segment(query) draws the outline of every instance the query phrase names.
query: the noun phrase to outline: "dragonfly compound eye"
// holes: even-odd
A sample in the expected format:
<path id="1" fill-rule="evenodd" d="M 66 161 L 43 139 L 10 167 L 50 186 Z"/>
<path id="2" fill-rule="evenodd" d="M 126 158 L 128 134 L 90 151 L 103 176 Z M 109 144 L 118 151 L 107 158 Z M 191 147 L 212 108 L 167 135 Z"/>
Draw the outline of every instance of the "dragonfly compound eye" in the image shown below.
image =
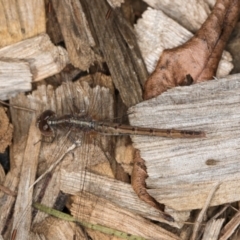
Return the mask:
<path id="1" fill-rule="evenodd" d="M 38 117 L 37 122 L 37 126 L 41 132 L 42 135 L 46 136 L 50 136 L 54 135 L 53 130 L 49 124 L 48 121 L 55 116 L 55 113 L 54 112 L 50 110 L 47 110 L 45 111 Z"/>

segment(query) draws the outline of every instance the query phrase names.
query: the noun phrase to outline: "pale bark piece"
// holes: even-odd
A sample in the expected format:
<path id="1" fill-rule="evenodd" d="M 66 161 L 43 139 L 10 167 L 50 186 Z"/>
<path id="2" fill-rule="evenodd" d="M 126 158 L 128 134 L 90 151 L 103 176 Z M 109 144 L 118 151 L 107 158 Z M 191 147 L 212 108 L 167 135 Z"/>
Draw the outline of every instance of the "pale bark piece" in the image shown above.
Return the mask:
<path id="1" fill-rule="evenodd" d="M 219 218 L 221 219 L 216 219 L 209 221 L 206 225 L 203 236 L 202 240 L 217 240 L 219 239 L 219 235 L 223 224 L 225 221 L 225 219 L 223 218 Z"/>
<path id="2" fill-rule="evenodd" d="M 220 184 L 219 182 L 216 182 L 213 186 L 206 200 L 205 204 L 199 213 L 194 225 L 193 230 L 192 237 L 191 235 L 191 240 L 195 240 L 197 237 L 198 232 L 201 224 L 203 221 L 204 215 L 205 215 L 208 208 L 215 193 Z"/>
<path id="3" fill-rule="evenodd" d="M 31 90 L 32 86 L 31 84 L 32 80 L 32 76 L 30 66 L 28 62 L 23 60 L 12 59 L 8 58 L 8 59 L 0 57 L 0 98 L 1 100 L 5 100 L 9 99 L 17 94 L 21 92 L 26 92 Z"/>
<path id="4" fill-rule="evenodd" d="M 164 0 L 160 1 L 156 0 L 144 0 L 148 5 L 157 10 L 161 10 L 164 12 L 171 18 L 180 24 L 187 29 L 192 32 L 196 32 L 201 26 L 202 24 L 207 18 L 210 13 L 210 9 L 208 4 L 206 1 L 202 0 L 193 0 L 187 1 L 181 0 L 183 1 L 175 0 L 172 1 L 168 0 Z"/>
<path id="5" fill-rule="evenodd" d="M 213 206 L 240 200 L 239 179 L 239 162 L 238 158 L 239 154 L 239 119 L 240 115 L 239 108 L 240 97 L 239 93 L 240 83 L 240 75 L 236 74 L 223 79 L 206 82 L 186 87 L 178 87 L 164 93 L 158 97 L 148 101 L 143 102 L 129 109 L 132 114 L 129 115 L 131 124 L 133 125 L 167 129 L 183 129 L 202 131 L 206 132 L 206 137 L 198 139 L 171 139 L 152 137 L 133 137 L 134 147 L 140 150 L 141 157 L 145 160 L 148 174 L 147 185 L 149 194 L 158 201 L 173 209 L 181 211 L 202 208 L 214 183 L 219 181 L 220 185 L 213 198 L 210 205 Z"/>
<path id="6" fill-rule="evenodd" d="M 1 0 L 0 17 L 0 29 L 1 35 L 0 44 L 0 48 L 20 41 L 37 35 L 46 31 L 45 3 L 44 0 L 37 0 L 29 1 L 26 5 L 26 2 L 21 0 L 16 2 L 16 1 Z"/>
<path id="7" fill-rule="evenodd" d="M 89 221 L 94 224 L 101 224 L 106 226 L 110 226 L 112 229 L 116 229 L 115 218 L 118 218 L 120 223 L 117 225 L 117 229 L 126 233 L 133 234 L 131 235 L 140 236 L 149 239 L 155 240 L 159 239 L 168 240 L 180 240 L 180 238 L 174 234 L 150 222 L 139 216 L 130 213 L 121 208 L 118 208 L 108 201 L 103 200 L 99 197 L 94 197 L 88 194 L 82 194 L 80 198 L 76 196 L 72 197 L 71 214 L 76 218 L 82 219 L 86 221 Z M 82 213 L 78 210 L 84 208 L 85 211 Z M 102 212 L 102 206 L 105 206 L 105 210 Z M 103 217 L 106 215 L 107 217 Z M 91 199 L 91 201 L 88 200 Z"/>
<path id="8" fill-rule="evenodd" d="M 101 61 L 101 57 L 96 53 L 94 52 L 93 48 L 95 47 L 96 43 L 93 37 L 87 21 L 86 16 L 79 1 L 75 0 L 71 2 L 67 1 L 63 1 L 53 0 L 52 3 L 54 9 L 60 26 L 69 56 L 70 61 L 74 66 L 83 70 L 88 70 L 89 68 L 96 60 Z"/>
<path id="9" fill-rule="evenodd" d="M 216 2 L 216 0 L 206 0 L 206 1 L 210 8 L 211 10 L 213 8 Z"/>
<path id="10" fill-rule="evenodd" d="M 124 4 L 124 0 L 107 0 L 110 6 L 114 8 L 119 7 L 120 7 L 123 2 Z"/>
<path id="11" fill-rule="evenodd" d="M 34 181 L 36 173 L 40 148 L 40 144 L 33 144 L 38 141 L 40 137 L 40 133 L 36 134 L 35 125 L 35 121 L 33 121 L 30 127 L 29 131 L 29 135 L 24 153 L 23 160 L 23 164 L 21 169 L 19 186 L 16 201 L 14 208 L 14 211 L 12 233 L 16 228 L 18 233 L 17 239 L 21 240 L 22 239 L 27 239 L 31 226 L 31 208 L 33 189 L 28 189 Z"/>
<path id="12" fill-rule="evenodd" d="M 143 13 L 141 20 L 140 18 L 135 26 L 135 30 L 137 34 L 137 40 L 143 56 L 146 65 L 149 73 L 152 73 L 156 66 L 158 60 L 162 53 L 164 49 L 170 49 L 181 45 L 190 39 L 193 35 L 193 34 L 163 13 L 162 11 L 149 8 Z M 231 55 L 228 52 L 224 51 L 222 57 L 220 61 L 216 75 L 218 78 L 227 76 L 233 68 L 232 59 Z"/>
<path id="13" fill-rule="evenodd" d="M 0 49 L 0 58 L 4 58 L 13 59 L 13 64 L 15 59 L 20 59 L 25 61 L 29 64 L 32 75 L 32 81 L 38 81 L 55 74 L 61 71 L 69 62 L 67 53 L 65 49 L 61 47 L 57 47 L 52 44 L 47 34 L 39 34 L 41 35 L 7 46 Z"/>
<path id="14" fill-rule="evenodd" d="M 221 237 L 218 239 L 222 240 L 226 240 L 230 238 L 238 227 L 239 227 L 240 221 L 240 214 L 239 212 L 235 214 L 231 219 L 224 227 L 221 232 Z"/>
<path id="15" fill-rule="evenodd" d="M 80 182 L 84 180 L 84 187 L 85 191 L 112 202 L 118 206 L 123 208 L 127 211 L 134 213 L 148 219 L 166 223 L 175 227 L 181 227 L 182 225 L 177 222 L 186 221 L 188 216 L 181 215 L 182 217 L 177 216 L 176 222 L 169 222 L 163 219 L 159 211 L 142 201 L 141 201 L 133 190 L 130 184 L 124 183 L 120 181 L 102 176 L 92 173 L 86 172 L 83 180 L 82 177 L 84 173 L 80 172 L 68 172 L 62 168 L 61 173 L 60 181 L 61 181 L 60 187 L 62 191 L 69 194 L 74 195 L 78 194 L 82 189 L 83 183 Z M 119 219 L 115 220 L 116 225 L 120 225 Z M 99 186 L 102 188 L 99 191 Z M 104 208 L 102 205 L 103 210 L 104 212 Z"/>

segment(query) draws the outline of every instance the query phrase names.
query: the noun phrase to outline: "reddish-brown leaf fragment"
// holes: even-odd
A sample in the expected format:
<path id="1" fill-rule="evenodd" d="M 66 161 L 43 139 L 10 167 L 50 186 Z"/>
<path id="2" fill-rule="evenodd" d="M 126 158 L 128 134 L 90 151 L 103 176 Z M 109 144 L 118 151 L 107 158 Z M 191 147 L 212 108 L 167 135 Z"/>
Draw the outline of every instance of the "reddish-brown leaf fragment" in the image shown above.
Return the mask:
<path id="1" fill-rule="evenodd" d="M 145 83 L 144 96 L 144 100 L 149 99 L 157 96 L 168 89 L 176 86 L 183 85 L 187 75 L 191 75 L 195 83 L 198 82 L 211 79 L 216 75 L 217 67 L 226 43 L 238 18 L 239 10 L 239 0 L 218 0 L 215 5 L 211 13 L 205 22 L 195 35 L 191 39 L 181 46 L 171 49 L 164 50 L 157 64 L 156 68 Z"/>
<path id="2" fill-rule="evenodd" d="M 146 167 L 144 161 L 140 156 L 140 153 L 138 149 L 135 153 L 135 156 L 133 160 L 134 162 L 132 174 L 132 181 L 131 183 L 134 190 L 140 199 L 144 201 L 153 207 L 157 209 L 165 220 L 170 221 L 174 221 L 174 220 L 170 215 L 163 212 L 165 206 L 157 202 L 154 198 L 149 195 L 146 189 L 146 185 L 145 181 L 148 176 L 146 171 Z"/>

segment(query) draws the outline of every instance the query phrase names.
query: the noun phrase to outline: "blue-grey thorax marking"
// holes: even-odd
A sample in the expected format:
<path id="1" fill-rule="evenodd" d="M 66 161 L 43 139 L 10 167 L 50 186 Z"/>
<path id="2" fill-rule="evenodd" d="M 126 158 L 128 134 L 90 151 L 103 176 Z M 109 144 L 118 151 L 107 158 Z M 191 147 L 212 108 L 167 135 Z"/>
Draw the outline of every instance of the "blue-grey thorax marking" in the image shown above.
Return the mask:
<path id="1" fill-rule="evenodd" d="M 76 125 L 80 127 L 81 128 L 91 128 L 91 129 L 95 128 L 95 124 L 96 125 L 94 121 L 89 121 L 81 119 L 69 117 L 68 118 L 62 119 L 53 120 L 49 120 L 47 121 L 50 126 L 56 125 L 63 124 L 67 123 Z"/>

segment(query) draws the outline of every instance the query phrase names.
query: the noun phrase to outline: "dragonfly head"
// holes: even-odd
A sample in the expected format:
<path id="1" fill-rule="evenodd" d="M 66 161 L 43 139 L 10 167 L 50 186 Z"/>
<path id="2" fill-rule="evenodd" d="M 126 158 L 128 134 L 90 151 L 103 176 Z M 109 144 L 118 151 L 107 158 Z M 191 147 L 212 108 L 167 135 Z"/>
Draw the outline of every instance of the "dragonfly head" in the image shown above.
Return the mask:
<path id="1" fill-rule="evenodd" d="M 54 135 L 53 129 L 51 127 L 48 123 L 48 121 L 51 117 L 55 116 L 55 112 L 54 112 L 50 110 L 47 110 L 45 111 L 38 117 L 36 122 L 37 126 L 41 132 L 42 135 L 48 137 L 50 137 Z"/>

